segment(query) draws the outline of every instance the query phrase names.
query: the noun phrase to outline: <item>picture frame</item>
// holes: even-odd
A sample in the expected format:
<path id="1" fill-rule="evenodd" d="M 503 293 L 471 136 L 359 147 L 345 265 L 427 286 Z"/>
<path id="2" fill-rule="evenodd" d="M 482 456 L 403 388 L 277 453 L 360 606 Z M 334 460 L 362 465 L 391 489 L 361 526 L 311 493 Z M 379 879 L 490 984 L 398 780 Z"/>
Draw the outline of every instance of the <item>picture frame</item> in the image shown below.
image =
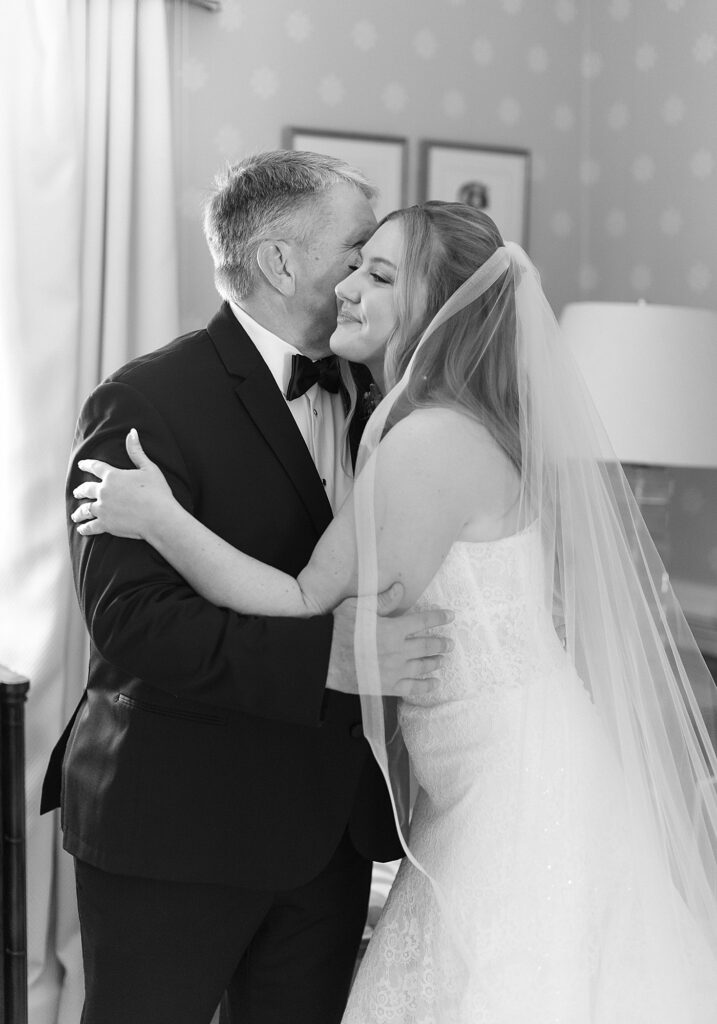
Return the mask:
<path id="1" fill-rule="evenodd" d="M 516 242 L 528 250 L 530 153 L 527 149 L 484 146 L 423 139 L 420 144 L 419 193 L 421 201 L 436 200 L 465 202 L 485 211 L 494 220 L 505 240 Z"/>
<path id="2" fill-rule="evenodd" d="M 404 137 L 342 132 L 336 132 L 310 128 L 288 127 L 283 130 L 282 143 L 285 149 L 313 151 L 341 159 L 363 172 L 372 184 L 378 188 L 379 194 L 372 203 L 376 217 L 380 220 L 386 213 L 406 205 L 407 177 L 407 141 Z"/>

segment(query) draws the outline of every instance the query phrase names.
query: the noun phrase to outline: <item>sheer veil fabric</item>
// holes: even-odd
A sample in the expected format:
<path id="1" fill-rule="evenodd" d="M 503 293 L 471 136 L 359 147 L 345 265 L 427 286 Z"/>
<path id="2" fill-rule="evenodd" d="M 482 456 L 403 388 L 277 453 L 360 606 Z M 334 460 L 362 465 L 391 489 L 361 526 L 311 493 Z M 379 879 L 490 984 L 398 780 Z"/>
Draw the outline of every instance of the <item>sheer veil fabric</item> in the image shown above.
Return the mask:
<path id="1" fill-rule="evenodd" d="M 372 415 L 362 440 L 354 495 L 360 594 L 365 595 L 356 622 L 356 659 L 366 735 L 388 782 L 408 859 L 429 879 L 445 935 L 453 941 L 457 974 L 451 982 L 455 1006 L 468 999 L 475 968 L 475 936 L 464 891 L 451 885 L 451 851 L 446 851 L 447 862 L 426 858 L 411 833 L 412 796 L 420 785 L 408 782 L 409 760 L 400 724 L 401 705 L 381 697 L 371 603 L 378 581 L 374 483 L 380 440 L 396 421 L 419 405 L 452 403 L 481 418 L 482 410 L 443 373 L 445 346 L 470 345 L 476 372 L 493 347 L 502 345 L 518 424 L 520 485 L 517 532 L 535 536 L 532 577 L 540 597 L 534 610 L 535 651 L 550 648 L 555 671 L 547 683 L 523 687 L 515 711 L 532 776 L 520 788 L 501 842 L 503 853 L 521 863 L 521 846 L 541 831 L 536 788 L 557 771 L 569 793 L 571 772 L 584 762 L 584 748 L 555 765 L 551 731 L 556 687 L 573 680 L 597 722 L 626 810 L 621 827 L 632 864 L 631 883 L 647 936 L 669 935 L 669 964 L 656 952 L 654 964 L 672 972 L 676 958 L 703 957 L 708 975 L 717 963 L 717 759 L 694 694 L 715 686 L 692 637 L 624 475 L 543 292 L 536 269 L 520 247 L 509 242 L 500 248 L 453 294 L 426 329 L 404 374 Z"/>

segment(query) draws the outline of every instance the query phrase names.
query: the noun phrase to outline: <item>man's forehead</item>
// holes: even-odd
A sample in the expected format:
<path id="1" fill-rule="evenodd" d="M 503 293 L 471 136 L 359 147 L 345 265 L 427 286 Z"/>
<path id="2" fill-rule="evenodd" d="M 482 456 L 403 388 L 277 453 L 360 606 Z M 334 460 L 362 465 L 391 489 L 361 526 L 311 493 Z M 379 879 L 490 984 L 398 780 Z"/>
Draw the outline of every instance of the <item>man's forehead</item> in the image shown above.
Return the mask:
<path id="1" fill-rule="evenodd" d="M 369 202 L 358 189 L 351 189 L 352 194 L 335 197 L 324 206 L 317 218 L 317 235 L 323 235 L 341 248 L 348 250 L 362 246 L 373 233 L 377 224 L 375 216 Z"/>
<path id="2" fill-rule="evenodd" d="M 374 233 L 377 225 L 377 221 L 369 204 L 366 202 L 366 208 L 349 223 L 347 223 L 345 231 L 343 232 L 345 245 L 350 248 L 359 248 L 363 246 Z"/>
<path id="3" fill-rule="evenodd" d="M 373 221 L 365 221 L 346 234 L 345 245 L 349 248 L 359 248 L 363 247 L 373 234 L 376 227 L 376 223 L 374 219 Z"/>
<path id="4" fill-rule="evenodd" d="M 361 225 L 364 230 L 368 224 L 374 228 L 377 222 L 369 200 L 358 187 L 343 182 L 334 186 L 327 193 L 325 199 L 327 210 L 333 217 L 348 223 L 353 222 L 356 226 Z"/>

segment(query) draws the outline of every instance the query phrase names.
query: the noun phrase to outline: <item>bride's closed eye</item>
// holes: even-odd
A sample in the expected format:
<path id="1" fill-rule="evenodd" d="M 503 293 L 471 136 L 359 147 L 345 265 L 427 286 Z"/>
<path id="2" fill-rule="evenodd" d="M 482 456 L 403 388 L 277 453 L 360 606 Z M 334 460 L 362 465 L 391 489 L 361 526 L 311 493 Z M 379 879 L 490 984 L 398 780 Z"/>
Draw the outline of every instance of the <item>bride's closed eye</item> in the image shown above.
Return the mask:
<path id="1" fill-rule="evenodd" d="M 376 283 L 383 284 L 392 285 L 393 281 L 387 278 L 375 271 L 370 271 L 369 275 Z M 348 269 L 352 273 L 360 269 L 363 264 L 362 261 L 358 261 L 352 264 L 349 264 Z"/>

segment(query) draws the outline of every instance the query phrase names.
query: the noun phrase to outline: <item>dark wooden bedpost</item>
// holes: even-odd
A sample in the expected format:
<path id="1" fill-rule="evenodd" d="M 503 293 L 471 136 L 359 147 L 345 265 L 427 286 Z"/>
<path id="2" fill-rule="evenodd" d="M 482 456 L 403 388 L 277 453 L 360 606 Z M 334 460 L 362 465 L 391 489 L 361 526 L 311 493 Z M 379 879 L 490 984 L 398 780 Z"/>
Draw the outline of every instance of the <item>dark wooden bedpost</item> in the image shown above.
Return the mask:
<path id="1" fill-rule="evenodd" d="M 0 939 L 3 956 L 3 965 L 0 979 L 0 1019 L 7 1024 L 27 1024 L 27 943 L 25 777 L 24 708 L 29 681 L 0 666 L 0 820 L 2 827 L 2 845 L 0 854 Z"/>

